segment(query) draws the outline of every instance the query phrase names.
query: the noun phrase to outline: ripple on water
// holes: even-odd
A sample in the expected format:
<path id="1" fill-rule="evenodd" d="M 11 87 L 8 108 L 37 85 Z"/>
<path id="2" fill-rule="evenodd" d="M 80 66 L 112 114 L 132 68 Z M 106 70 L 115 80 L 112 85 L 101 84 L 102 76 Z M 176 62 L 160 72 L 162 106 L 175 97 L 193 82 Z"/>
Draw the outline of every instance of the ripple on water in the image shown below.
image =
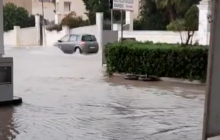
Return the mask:
<path id="1" fill-rule="evenodd" d="M 119 78 L 103 78 L 101 71 L 101 53 L 94 55 L 65 55 L 54 48 L 48 49 L 36 49 L 12 50 L 7 50 L 7 54 L 15 57 L 15 89 L 18 96 L 22 96 L 24 100 L 24 105 L 11 109 L 0 110 L 0 123 L 4 125 L 4 130 L 0 132 L 1 138 L 12 137 L 16 137 L 15 140 L 111 140 L 182 140 L 189 139 L 198 140 L 194 137 L 201 134 L 201 130 L 203 106 L 203 100 L 199 100 L 203 97 L 203 87 L 181 84 L 161 82 L 147 83 L 141 82 L 125 81 Z"/>

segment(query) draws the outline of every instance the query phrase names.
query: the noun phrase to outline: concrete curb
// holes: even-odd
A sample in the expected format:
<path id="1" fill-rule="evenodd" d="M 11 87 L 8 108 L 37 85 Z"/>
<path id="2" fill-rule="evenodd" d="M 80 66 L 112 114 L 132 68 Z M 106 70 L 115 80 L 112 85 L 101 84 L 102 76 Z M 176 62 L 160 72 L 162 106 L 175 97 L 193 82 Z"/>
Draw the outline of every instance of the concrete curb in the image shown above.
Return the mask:
<path id="1" fill-rule="evenodd" d="M 195 84 L 203 84 L 205 83 L 201 83 L 201 82 L 197 80 L 189 81 L 191 80 L 182 79 L 174 78 L 164 77 L 160 77 L 159 79 L 160 81 L 173 82 L 180 83 Z M 115 73 L 111 76 L 120 77 L 124 78 L 126 75 L 127 74 L 121 73 Z"/>
<path id="2" fill-rule="evenodd" d="M 172 82 L 179 83 L 194 84 L 204 84 L 206 83 L 201 83 L 201 82 L 197 80 L 189 81 L 191 80 L 181 79 L 175 78 L 163 77 L 159 77 L 160 82 L 161 81 Z M 125 73 L 113 73 L 113 75 L 111 76 L 120 77 L 124 78 L 126 75 Z M 107 64 L 103 65 L 103 69 L 105 72 L 106 69 L 106 65 Z"/>

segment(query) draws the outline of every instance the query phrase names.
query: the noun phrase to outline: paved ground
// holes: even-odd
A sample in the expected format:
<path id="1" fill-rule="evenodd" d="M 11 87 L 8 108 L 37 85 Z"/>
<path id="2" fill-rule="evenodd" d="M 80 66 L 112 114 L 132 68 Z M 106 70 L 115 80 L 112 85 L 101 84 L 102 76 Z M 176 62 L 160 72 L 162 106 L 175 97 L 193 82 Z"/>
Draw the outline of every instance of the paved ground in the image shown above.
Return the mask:
<path id="1" fill-rule="evenodd" d="M 50 48 L 42 49 L 38 48 L 32 49 L 7 49 L 6 54 L 14 57 L 15 69 L 15 94 L 23 97 L 24 101 L 22 106 L 14 108 L 4 108 L 0 109 L 0 140 L 39 140 L 201 140 L 201 134 L 204 97 L 204 87 L 200 85 L 178 84 L 163 82 L 152 83 L 132 82 L 127 81 L 117 78 L 110 78 L 103 77 L 100 54 L 84 56 L 80 55 L 66 55 L 54 48 Z"/>

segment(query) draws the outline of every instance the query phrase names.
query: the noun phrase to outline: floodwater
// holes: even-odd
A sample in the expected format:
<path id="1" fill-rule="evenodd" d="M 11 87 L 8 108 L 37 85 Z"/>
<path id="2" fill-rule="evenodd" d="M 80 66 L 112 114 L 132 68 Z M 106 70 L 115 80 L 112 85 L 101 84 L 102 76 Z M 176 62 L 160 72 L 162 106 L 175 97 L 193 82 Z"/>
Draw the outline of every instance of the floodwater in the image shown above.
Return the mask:
<path id="1" fill-rule="evenodd" d="M 56 48 L 21 48 L 13 49 L 7 48 L 6 55 L 14 57 L 15 95 L 23 98 L 24 102 L 22 106 L 3 108 L 0 109 L 0 140 L 97 140 L 200 140 L 201 136 L 203 116 L 204 92 L 204 85 L 198 85 L 182 84 L 163 82 L 157 82 L 149 83 L 125 81 L 119 78 L 108 78 L 103 76 L 103 70 L 101 64 L 101 54 L 91 55 L 81 55 L 77 54 L 69 55 L 64 54 Z"/>

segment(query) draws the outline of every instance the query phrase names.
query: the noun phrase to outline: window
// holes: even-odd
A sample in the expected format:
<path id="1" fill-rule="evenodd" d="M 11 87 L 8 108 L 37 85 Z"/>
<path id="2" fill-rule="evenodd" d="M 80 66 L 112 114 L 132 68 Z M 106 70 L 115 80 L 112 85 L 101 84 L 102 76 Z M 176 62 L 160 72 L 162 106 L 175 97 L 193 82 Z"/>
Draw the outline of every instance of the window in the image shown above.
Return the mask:
<path id="1" fill-rule="evenodd" d="M 69 40 L 70 42 L 74 42 L 77 41 L 77 37 L 79 36 L 75 35 L 71 35 Z"/>
<path id="2" fill-rule="evenodd" d="M 64 36 L 61 40 L 62 42 L 66 42 L 69 41 L 70 36 L 68 35 Z"/>
<path id="3" fill-rule="evenodd" d="M 86 35 L 82 36 L 82 41 L 96 41 L 96 39 L 94 35 Z"/>
<path id="4" fill-rule="evenodd" d="M 71 11 L 71 2 L 64 2 L 64 11 L 67 12 Z"/>
<path id="5" fill-rule="evenodd" d="M 93 41 L 97 41 L 95 36 L 93 35 L 91 35 L 92 42 Z"/>
<path id="6" fill-rule="evenodd" d="M 80 37 L 82 36 L 78 35 L 77 36 L 77 41 L 81 41 L 81 38 Z"/>

